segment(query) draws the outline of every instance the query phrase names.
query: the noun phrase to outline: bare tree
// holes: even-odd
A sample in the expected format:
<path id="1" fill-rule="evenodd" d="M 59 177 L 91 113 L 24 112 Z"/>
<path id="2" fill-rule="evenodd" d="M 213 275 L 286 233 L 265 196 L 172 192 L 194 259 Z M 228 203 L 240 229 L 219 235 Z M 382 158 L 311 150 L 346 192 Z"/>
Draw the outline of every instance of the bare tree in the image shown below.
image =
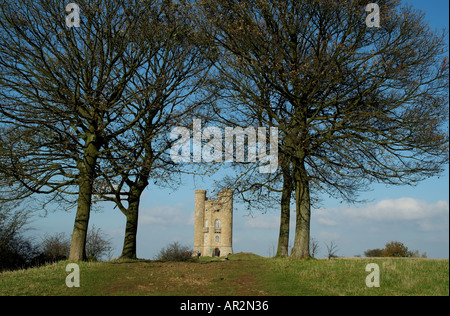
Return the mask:
<path id="1" fill-rule="evenodd" d="M 144 92 L 134 85 L 135 76 L 145 70 L 150 50 L 161 43 L 161 39 L 152 39 L 153 30 L 158 21 L 154 14 L 155 1 L 115 1 L 111 0 L 77 1 L 81 9 L 80 27 L 69 28 L 66 24 L 65 8 L 62 2 L 54 0 L 24 1 L 20 2 L 2 0 L 0 11 L 0 125 L 5 132 L 2 155 L 2 174 L 33 194 L 71 194 L 77 196 L 77 210 L 71 244 L 70 259 L 76 261 L 86 259 L 85 246 L 95 180 L 100 176 L 102 159 L 112 150 L 112 141 L 136 125 L 145 113 L 133 106 Z"/>
<path id="2" fill-rule="evenodd" d="M 333 241 L 332 240 L 329 244 L 325 243 L 327 250 L 327 258 L 330 259 L 336 258 L 338 257 L 337 252 L 338 248 L 335 242 Z"/>
<path id="3" fill-rule="evenodd" d="M 160 44 L 147 50 L 146 63 L 142 70 L 133 79 L 130 88 L 139 91 L 139 101 L 134 104 L 136 111 L 144 113 L 137 122 L 136 127 L 114 138 L 107 146 L 104 168 L 109 169 L 99 181 L 98 195 L 105 200 L 113 201 L 127 218 L 124 245 L 121 258 L 136 259 L 138 217 L 141 196 L 150 183 L 157 186 L 174 186 L 178 184 L 176 174 L 182 171 L 183 167 L 174 163 L 170 156 L 170 150 L 174 142 L 169 136 L 174 127 L 192 125 L 192 118 L 204 107 L 212 102 L 214 93 L 205 91 L 204 86 L 210 82 L 208 78 L 212 63 L 208 57 L 209 49 L 204 43 L 202 35 L 193 23 L 191 4 L 184 4 L 177 1 L 165 1 L 154 6 L 154 13 L 158 21 L 151 33 L 146 39 Z"/>
<path id="4" fill-rule="evenodd" d="M 42 240 L 40 244 L 40 249 L 43 255 L 44 259 L 50 262 L 55 262 L 61 260 L 67 260 L 69 256 L 70 246 L 70 238 L 67 237 L 65 233 L 57 233 L 52 235 L 46 234 L 41 238 Z"/>
<path id="5" fill-rule="evenodd" d="M 86 249 L 86 253 L 89 259 L 94 260 L 100 260 L 105 257 L 108 259 L 111 259 L 111 254 L 112 250 L 111 241 L 107 238 L 105 233 L 101 229 L 96 227 L 93 225 L 89 230 L 87 236 Z"/>
<path id="6" fill-rule="evenodd" d="M 319 242 L 313 238 L 311 238 L 310 241 L 310 249 L 311 257 L 316 258 L 317 255 L 319 250 L 320 246 Z"/>
<path id="7" fill-rule="evenodd" d="M 21 268 L 25 268 L 32 264 L 33 259 L 37 254 L 37 250 L 31 239 L 23 234 L 30 229 L 28 225 L 32 214 L 31 210 L 23 201 L 17 202 L 10 202 L 0 201 L 0 271 L 7 270 L 11 270 Z"/>
<path id="8" fill-rule="evenodd" d="M 440 174 L 448 163 L 448 133 L 445 128 L 448 117 L 448 65 L 442 62 L 447 52 L 446 32 L 432 31 L 424 21 L 422 13 L 393 0 L 378 1 L 383 21 L 380 28 L 368 28 L 365 24 L 367 3 L 361 0 L 339 1 L 281 1 L 277 0 L 227 1 L 202 0 L 202 17 L 213 25 L 212 36 L 221 55 L 219 66 L 224 104 L 233 109 L 230 121 L 247 119 L 265 126 L 276 126 L 280 132 L 280 173 L 289 185 L 283 189 L 287 198 L 289 189 L 295 193 L 296 221 L 295 239 L 292 257 L 301 258 L 310 257 L 310 232 L 311 206 L 317 195 L 325 193 L 352 203 L 358 201 L 358 192 L 368 189 L 373 182 L 381 182 L 393 185 L 413 185 L 424 179 Z M 251 178 L 240 183 L 254 183 Z"/>
<path id="9" fill-rule="evenodd" d="M 4 248 L 18 235 L 24 232 L 29 221 L 31 216 L 31 212 L 24 208 L 20 206 L 20 203 L 10 203 L 0 202 L 0 248 Z"/>

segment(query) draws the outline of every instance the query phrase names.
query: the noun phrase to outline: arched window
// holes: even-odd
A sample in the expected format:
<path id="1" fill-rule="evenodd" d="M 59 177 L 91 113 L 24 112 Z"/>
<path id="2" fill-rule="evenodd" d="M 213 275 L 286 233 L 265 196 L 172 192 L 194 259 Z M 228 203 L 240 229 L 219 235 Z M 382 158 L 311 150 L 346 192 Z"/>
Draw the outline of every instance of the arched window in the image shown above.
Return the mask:
<path id="1" fill-rule="evenodd" d="M 221 237 L 217 236 L 215 238 L 216 243 L 219 243 L 220 242 L 220 238 Z"/>
<path id="2" fill-rule="evenodd" d="M 204 236 L 204 242 L 207 243 L 208 241 L 208 236 L 206 233 Z"/>
<path id="3" fill-rule="evenodd" d="M 209 222 L 207 219 L 205 222 L 205 227 L 208 228 L 209 226 Z"/>
<path id="4" fill-rule="evenodd" d="M 215 223 L 215 228 L 220 228 L 220 220 L 216 220 Z"/>

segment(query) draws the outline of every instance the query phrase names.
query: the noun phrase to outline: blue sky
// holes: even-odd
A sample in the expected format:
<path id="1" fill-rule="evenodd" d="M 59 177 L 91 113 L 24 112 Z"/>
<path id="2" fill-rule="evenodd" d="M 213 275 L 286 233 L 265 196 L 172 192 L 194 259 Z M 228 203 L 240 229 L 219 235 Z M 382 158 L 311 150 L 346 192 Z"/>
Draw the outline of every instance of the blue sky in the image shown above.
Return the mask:
<path id="1" fill-rule="evenodd" d="M 449 258 L 449 169 L 440 177 L 427 180 L 415 187 L 387 187 L 383 185 L 374 185 L 371 192 L 363 194 L 362 198 L 370 200 L 370 203 L 354 206 L 343 205 L 337 200 L 325 199 L 320 209 L 313 210 L 312 216 L 311 235 L 320 245 L 318 256 L 323 258 L 326 254 L 326 243 L 334 242 L 338 245 L 337 255 L 342 256 L 362 255 L 366 249 L 381 248 L 389 241 L 401 241 L 411 249 L 426 252 L 429 258 Z M 162 247 L 173 241 L 178 241 L 186 245 L 193 246 L 194 232 L 194 190 L 199 189 L 211 189 L 213 181 L 221 179 L 219 175 L 207 178 L 187 176 L 183 178 L 183 185 L 175 191 L 149 187 L 142 198 L 138 237 L 138 257 L 152 259 Z M 233 247 L 235 252 L 251 252 L 266 256 L 273 255 L 276 250 L 279 225 L 279 210 L 253 210 L 253 217 L 248 216 L 246 209 L 240 205 L 234 205 L 234 230 Z M 92 212 L 90 224 L 100 228 L 111 238 L 115 249 L 113 256 L 120 256 L 125 228 L 125 217 L 110 204 L 104 204 L 99 212 Z M 47 233 L 65 232 L 69 237 L 72 231 L 76 211 L 66 212 L 59 211 L 50 214 L 45 218 L 37 217 L 31 225 L 34 229 L 31 234 L 35 236 L 42 236 Z M 440 29 L 449 27 L 449 2 L 445 0 L 411 0 L 406 1 L 426 13 L 426 18 L 431 26 Z M 291 240 L 293 239 L 294 223 L 291 222 Z M 291 219 L 295 217 L 293 209 Z M 261 211 L 268 211 L 264 215 Z"/>

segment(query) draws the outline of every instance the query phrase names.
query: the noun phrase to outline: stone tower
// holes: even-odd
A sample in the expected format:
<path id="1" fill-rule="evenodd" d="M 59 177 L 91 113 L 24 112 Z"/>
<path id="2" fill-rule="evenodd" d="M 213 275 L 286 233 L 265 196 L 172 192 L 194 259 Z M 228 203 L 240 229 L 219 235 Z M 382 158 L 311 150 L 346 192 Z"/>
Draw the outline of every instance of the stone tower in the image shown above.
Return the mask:
<path id="1" fill-rule="evenodd" d="M 197 190 L 195 193 L 195 228 L 194 247 L 193 254 L 196 255 L 199 251 L 202 256 L 209 257 L 217 257 L 215 256 L 225 257 L 229 254 L 233 253 L 232 246 L 233 212 L 233 190 L 224 190 L 219 193 L 217 200 L 207 199 L 207 190 Z"/>

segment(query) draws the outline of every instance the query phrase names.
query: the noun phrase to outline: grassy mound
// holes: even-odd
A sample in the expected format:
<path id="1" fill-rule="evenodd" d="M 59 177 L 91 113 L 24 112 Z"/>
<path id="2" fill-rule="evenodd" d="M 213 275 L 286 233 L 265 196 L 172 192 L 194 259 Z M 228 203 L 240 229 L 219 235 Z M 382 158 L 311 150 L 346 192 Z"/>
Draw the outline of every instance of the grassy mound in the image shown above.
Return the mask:
<path id="1" fill-rule="evenodd" d="M 70 272 L 66 272 L 66 267 L 69 262 L 61 262 L 39 268 L 10 272 L 0 273 L 0 295 L 133 295 L 214 296 L 277 296 L 344 295 L 349 296 L 372 295 L 408 295 L 449 296 L 449 260 L 401 259 L 363 259 L 355 260 L 349 259 L 327 260 L 295 260 L 288 258 L 266 258 L 248 253 L 229 255 L 229 260 L 204 258 L 199 261 L 178 263 L 141 260 L 133 261 L 92 262 L 80 263 L 80 288 L 67 288 L 65 281 Z M 380 266 L 381 288 L 368 288 L 365 282 L 369 273 L 364 270 L 368 263 L 375 263 Z"/>

